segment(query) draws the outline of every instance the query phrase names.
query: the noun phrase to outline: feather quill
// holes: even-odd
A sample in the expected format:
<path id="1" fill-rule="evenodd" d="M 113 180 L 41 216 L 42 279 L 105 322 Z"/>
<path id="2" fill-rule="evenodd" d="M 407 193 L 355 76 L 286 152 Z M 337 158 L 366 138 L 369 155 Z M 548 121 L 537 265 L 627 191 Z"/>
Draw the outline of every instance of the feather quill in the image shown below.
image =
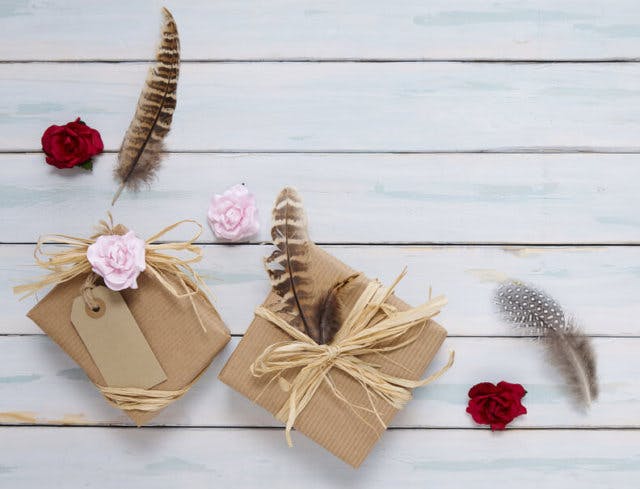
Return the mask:
<path id="1" fill-rule="evenodd" d="M 598 389 L 595 354 L 589 338 L 580 330 L 573 319 L 567 319 L 563 310 L 559 303 L 541 290 L 518 282 L 510 282 L 500 286 L 496 291 L 494 300 L 502 317 L 506 322 L 534 333 L 544 344 L 549 359 L 561 372 L 576 404 L 583 408 L 588 408 L 598 395 Z"/>
<path id="2" fill-rule="evenodd" d="M 138 190 L 141 185 L 151 183 L 160 165 L 164 137 L 168 134 L 176 104 L 176 94 L 180 60 L 179 53 L 179 38 L 176 24 L 171 13 L 163 7 L 163 24 L 161 41 L 156 53 L 156 63 L 149 70 L 146 81 L 140 96 L 134 117 L 125 135 L 118 157 L 118 162 L 113 173 L 120 185 L 113 198 L 112 205 L 116 202 L 124 188 Z"/>

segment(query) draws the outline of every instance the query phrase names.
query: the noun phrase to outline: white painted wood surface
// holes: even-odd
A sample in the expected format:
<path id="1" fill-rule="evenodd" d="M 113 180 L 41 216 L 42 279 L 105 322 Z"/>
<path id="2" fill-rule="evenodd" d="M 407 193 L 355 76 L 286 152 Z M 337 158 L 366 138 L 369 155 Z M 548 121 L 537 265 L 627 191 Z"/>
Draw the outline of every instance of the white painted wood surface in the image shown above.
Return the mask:
<path id="1" fill-rule="evenodd" d="M 638 289 L 640 248 L 633 246 L 596 247 L 378 246 L 360 245 L 324 247 L 340 259 L 368 275 L 390 284 L 406 265 L 410 272 L 399 285 L 397 294 L 411 304 L 418 304 L 426 298 L 430 284 L 436 294 L 445 293 L 450 301 L 439 318 L 453 336 L 508 336 L 516 333 L 498 320 L 490 301 L 496 285 L 509 277 L 537 284 L 546 289 L 565 304 L 566 309 L 575 313 L 586 331 L 593 335 L 618 336 L 640 336 Z M 213 292 L 221 314 L 233 334 L 242 334 L 253 317 L 253 309 L 263 301 L 269 290 L 268 280 L 263 270 L 262 259 L 270 249 L 265 246 L 235 246 L 205 245 L 203 261 L 196 266 Z M 36 279 L 41 273 L 33 264 L 33 245 L 5 245 L 0 248 L 0 282 L 12 286 Z M 9 293 L 0 294 L 0 334 L 39 334 L 40 330 L 24 315 L 37 302 L 34 297 L 19 301 Z"/>
<path id="2" fill-rule="evenodd" d="M 194 389 L 160 415 L 149 429 L 132 429 L 124 416 L 106 404 L 75 364 L 23 316 L 36 300 L 17 301 L 9 287 L 38 276 L 31 257 L 34 242 L 41 233 L 87 234 L 106 211 L 114 186 L 110 173 L 155 45 L 161 1 L 9 0 L 0 3 L 0 223 L 0 488 L 223 487 L 496 487 L 637 488 L 640 484 L 640 359 L 640 289 L 639 146 L 640 7 L 636 1 L 518 0 L 491 3 L 474 1 L 259 1 L 217 2 L 190 0 L 171 4 L 181 32 L 184 59 L 177 112 L 163 167 L 151 190 L 121 198 L 114 216 L 145 236 L 185 216 L 203 220 L 211 194 L 244 180 L 257 195 L 264 230 L 250 244 L 220 245 L 207 227 L 202 237 L 206 256 L 198 267 L 215 293 L 219 310 L 235 336 Z M 451 334 L 431 369 L 443 363 L 448 347 L 457 350 L 457 365 L 437 383 L 416 392 L 414 401 L 399 415 L 363 467 L 355 472 L 297 433 L 295 450 L 287 450 L 278 421 L 215 379 L 269 288 L 261 268 L 270 205 L 277 191 L 287 183 L 303 192 L 315 240 L 354 267 L 388 282 L 407 264 L 410 272 L 398 294 L 413 304 L 423 299 L 430 285 L 451 299 L 440 319 Z M 545 364 L 534 341 L 519 337 L 497 320 L 489 302 L 494 286 L 509 276 L 537 283 L 558 298 L 594 338 L 602 386 L 601 399 L 587 415 L 574 411 L 564 395 L 558 375 Z M 108 152 L 97 159 L 94 173 L 60 172 L 44 165 L 38 140 L 48 124 L 65 122 L 79 115 L 102 132 Z M 468 388 L 480 380 L 523 382 L 528 412 L 503 433 L 492 433 L 473 424 L 464 410 Z"/>
<path id="3" fill-rule="evenodd" d="M 414 399 L 394 420 L 391 426 L 418 428 L 478 428 L 465 412 L 469 387 L 477 382 L 506 380 L 521 382 L 529 392 L 524 399 L 529 414 L 514 421 L 512 428 L 633 428 L 637 426 L 637 414 L 640 410 L 640 364 L 636 359 L 640 346 L 640 338 L 595 338 L 593 344 L 600 358 L 599 371 L 602 380 L 599 400 L 588 414 L 577 412 L 566 398 L 561 379 L 552 368 L 545 364 L 540 348 L 534 340 L 523 338 L 448 338 L 428 371 L 435 372 L 446 362 L 449 349 L 456 350 L 456 365 L 439 382 L 414 392 Z M 0 354 L 7 366 L 0 377 L 0 421 L 6 423 L 70 424 L 77 425 L 132 425 L 131 421 L 118 410 L 108 405 L 84 374 L 57 346 L 42 335 L 0 339 Z M 258 408 L 217 380 L 217 375 L 240 339 L 234 337 L 202 379 L 183 400 L 171 405 L 150 424 L 158 426 L 239 426 L 244 427 L 267 426 L 283 426 L 267 412 Z"/>
<path id="4" fill-rule="evenodd" d="M 179 25 L 184 59 L 198 60 L 225 59 L 243 60 L 268 59 L 325 59 L 464 59 L 519 60 L 636 59 L 639 55 L 637 44 L 640 33 L 640 8 L 635 0 L 611 0 L 607 2 L 572 0 L 513 0 L 497 2 L 433 0 L 397 0 L 390 2 L 315 0 L 232 1 L 191 0 L 171 3 L 171 9 Z M 63 0 L 33 1 L 6 0 L 0 4 L 0 22 L 5 41 L 0 45 L 0 58 L 15 60 L 116 60 L 149 59 L 152 55 L 160 17 L 159 9 L 167 3 L 160 0 L 135 1 Z"/>
<path id="5" fill-rule="evenodd" d="M 640 194 L 637 189 L 640 171 L 636 155 L 523 155 L 433 154 L 408 155 L 262 154 L 170 154 L 158 179 L 149 190 L 136 194 L 125 193 L 113 210 L 115 217 L 144 236 L 150 236 L 171 223 L 191 216 L 204 221 L 211 196 L 238 182 L 245 182 L 256 195 L 261 213 L 262 232 L 253 242 L 269 240 L 270 207 L 283 182 L 297 187 L 303 195 L 310 222 L 311 237 L 320 243 L 640 243 Z M 104 155 L 96 161 L 93 174 L 78 171 L 62 172 L 42 165 L 42 155 L 0 155 L 4 178 L 0 182 L 0 219 L 7 226 L 0 230 L 0 242 L 34 242 L 40 234 L 65 233 L 86 236 L 98 220 L 104 218 L 117 184 L 111 178 L 116 155 Z M 186 227 L 172 236 L 187 238 L 194 229 Z M 208 228 L 200 240 L 211 243 L 214 235 Z M 32 217 L 45 214 L 50 216 L 45 222 Z M 84 219 L 77 219 L 81 207 Z"/>
<path id="6" fill-rule="evenodd" d="M 448 488 L 473 487 L 484 489 L 509 484 L 525 489 L 544 487 L 578 487 L 635 489 L 640 472 L 639 437 L 637 431 L 510 431 L 493 435 L 487 431 L 464 430 L 391 430 L 385 434 L 370 457 L 358 471 L 339 464 L 326 452 L 320 450 L 308 439 L 296 436 L 293 450 L 287 447 L 281 430 L 213 429 L 165 429 L 39 428 L 37 440 L 29 428 L 7 428 L 3 434 L 3 442 L 10 447 L 2 461 L 0 478 L 13 483 L 13 487 L 41 487 L 55 481 L 64 481 L 70 487 L 98 487 L 106 489 L 119 489 L 125 483 L 133 487 L 173 488 L 178 487 L 210 487 L 231 482 L 233 488 L 278 487 L 307 487 L 315 489 L 342 487 L 386 489 L 395 486 L 412 488 L 429 487 Z"/>
<path id="7" fill-rule="evenodd" d="M 173 151 L 433 151 L 534 151 L 571 150 L 628 151 L 640 148 L 636 134 L 640 133 L 640 113 L 629 108 L 640 104 L 640 65 L 633 63 L 565 63 L 537 64 L 487 63 L 229 63 L 187 63 L 181 68 L 177 109 L 166 146 Z M 41 133 L 53 121 L 63 122 L 81 115 L 88 124 L 100 128 L 108 150 L 117 150 L 131 118 L 148 65 L 144 63 L 57 63 L 11 64 L 0 65 L 3 93 L 0 110 L 3 115 L 3 150 L 38 150 Z"/>

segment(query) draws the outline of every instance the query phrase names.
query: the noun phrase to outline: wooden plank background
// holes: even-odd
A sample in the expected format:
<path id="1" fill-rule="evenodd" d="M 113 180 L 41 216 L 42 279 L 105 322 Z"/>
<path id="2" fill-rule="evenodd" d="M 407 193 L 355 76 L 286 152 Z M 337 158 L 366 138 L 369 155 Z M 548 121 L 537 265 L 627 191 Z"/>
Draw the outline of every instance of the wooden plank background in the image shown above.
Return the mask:
<path id="1" fill-rule="evenodd" d="M 633 63 L 497 63 L 443 62 L 231 62 L 184 63 L 181 69 L 178 96 L 180 104 L 166 145 L 171 151 L 262 152 L 506 152 L 592 151 L 627 152 L 639 149 L 640 114 L 628 108 L 640 102 L 640 65 Z M 149 64 L 145 63 L 8 63 L 2 66 L 5 95 L 1 108 L 7 118 L 2 130 L 15 151 L 38 151 L 40 136 L 51 120 L 75 117 L 79 112 L 89 124 L 100 128 L 107 150 L 117 150 L 130 120 Z"/>
<path id="2" fill-rule="evenodd" d="M 296 487 L 490 487 L 506 483 L 519 487 L 637 488 L 640 484 L 640 342 L 640 243 L 638 139 L 640 132 L 640 4 L 631 0 L 604 2 L 574 0 L 438 1 L 189 1 L 169 2 L 181 32 L 183 59 L 177 110 L 162 169 L 151 190 L 122 196 L 114 216 L 145 236 L 185 216 L 204 221 L 210 195 L 244 181 L 257 196 L 263 231 L 249 242 L 235 245 L 218 244 L 207 227 L 201 238 L 206 257 L 198 266 L 216 296 L 216 304 L 235 337 L 199 383 L 144 430 L 132 429 L 124 415 L 106 405 L 79 368 L 24 316 L 36 299 L 16 300 L 9 288 L 38 275 L 30 255 L 40 233 L 86 234 L 105 213 L 115 186 L 110 174 L 156 43 L 161 1 L 10 0 L 0 3 L 0 223 L 0 486 L 9 488 L 62 487 Z M 296 433 L 294 450 L 287 449 L 279 422 L 216 380 L 216 376 L 243 333 L 269 287 L 261 267 L 272 199 L 285 183 L 303 192 L 314 239 L 352 266 L 388 282 L 407 264 L 410 272 L 398 294 L 413 304 L 424 298 L 430 285 L 451 300 L 440 318 L 450 336 L 431 369 L 442 363 L 449 348 L 457 351 L 457 365 L 437 383 L 416 392 L 414 401 L 397 417 L 361 470 L 354 471 Z M 599 359 L 602 397 L 589 413 L 576 412 L 567 400 L 559 376 L 545 363 L 535 340 L 520 338 L 498 321 L 489 301 L 495 285 L 512 276 L 542 285 L 574 313 L 592 339 Z M 91 172 L 61 172 L 44 165 L 39 140 L 45 127 L 80 116 L 103 133 L 106 149 Z M 523 382 L 529 414 L 518 419 L 506 433 L 492 433 L 472 423 L 465 411 L 467 389 L 480 380 Z"/>
<path id="3" fill-rule="evenodd" d="M 420 0 L 399 0 L 392 2 L 309 0 L 271 0 L 267 6 L 259 0 L 245 0 L 228 3 L 203 0 L 190 0 L 171 4 L 171 10 L 180 23 L 183 58 L 187 60 L 385 60 L 411 59 L 424 60 L 635 60 L 639 57 L 637 39 L 640 35 L 639 5 L 633 0 L 613 0 L 606 2 L 571 0 L 516 0 L 493 2 L 433 0 L 427 3 Z M 0 57 L 13 61 L 24 60 L 129 60 L 148 59 L 152 56 L 160 7 L 166 3 L 158 0 L 132 2 L 124 0 L 53 0 L 32 2 L 9 0 L 2 7 L 3 25 L 6 41 L 0 47 Z"/>

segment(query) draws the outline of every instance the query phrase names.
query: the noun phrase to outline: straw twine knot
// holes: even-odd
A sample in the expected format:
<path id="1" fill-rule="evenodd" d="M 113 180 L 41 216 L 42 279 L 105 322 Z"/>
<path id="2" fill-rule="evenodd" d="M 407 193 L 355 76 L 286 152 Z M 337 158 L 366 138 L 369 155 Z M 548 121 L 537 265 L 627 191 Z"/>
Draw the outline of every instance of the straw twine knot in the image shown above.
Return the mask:
<path id="1" fill-rule="evenodd" d="M 446 303 L 446 297 L 439 296 L 417 307 L 401 311 L 385 304 L 395 287 L 406 273 L 406 268 L 389 289 L 377 281 L 370 282 L 357 300 L 331 344 L 319 345 L 280 316 L 263 306 L 257 308 L 256 315 L 268 321 L 288 334 L 293 339 L 268 346 L 249 368 L 255 377 L 273 374 L 272 378 L 258 396 L 262 395 L 273 380 L 278 380 L 281 388 L 289 397 L 275 416 L 286 423 L 285 434 L 288 445 L 292 446 L 290 432 L 298 416 L 308 404 L 323 383 L 327 385 L 335 396 L 342 401 L 366 424 L 373 429 L 369 423 L 358 411 L 372 413 L 385 429 L 385 424 L 374 401 L 374 395 L 380 398 L 396 409 L 401 409 L 412 397 L 412 389 L 432 383 L 452 366 L 455 352 L 450 352 L 448 363 L 439 371 L 424 380 L 411 380 L 384 372 L 379 365 L 373 365 L 362 357 L 366 355 L 387 353 L 404 347 L 416 341 L 427 322 L 438 313 Z M 344 396 L 331 380 L 330 371 L 336 368 L 357 382 L 364 389 L 371 407 L 358 406 Z M 291 381 L 286 380 L 281 376 L 290 369 L 299 369 Z"/>
<path id="2" fill-rule="evenodd" d="M 342 348 L 338 345 L 321 345 L 326 347 L 325 350 L 328 363 L 329 362 L 333 362 L 336 358 L 342 354 Z"/>
<path id="3" fill-rule="evenodd" d="M 202 226 L 194 220 L 188 219 L 169 225 L 145 241 L 145 251 L 146 272 L 154 276 L 167 291 L 177 298 L 189 298 L 203 331 L 206 329 L 194 304 L 194 296 L 208 290 L 207 285 L 191 265 L 201 260 L 203 251 L 194 243 L 202 233 Z M 114 226 L 110 213 L 108 221 L 100 221 L 98 232 L 90 238 L 82 238 L 65 235 L 46 235 L 39 238 L 34 253 L 36 265 L 50 272 L 36 282 L 20 285 L 13 288 L 14 294 L 19 294 L 24 298 L 31 296 L 44 287 L 55 285 L 86 275 L 86 278 L 80 288 L 80 293 L 87 305 L 94 311 L 98 304 L 92 292 L 99 277 L 92 271 L 92 267 L 87 258 L 87 250 L 99 236 L 113 234 L 124 234 L 126 228 L 119 224 Z M 157 240 L 176 228 L 187 223 L 194 224 L 197 228 L 196 232 L 189 240 L 182 242 L 157 243 Z M 63 249 L 50 252 L 44 249 L 47 243 L 67 246 Z"/>

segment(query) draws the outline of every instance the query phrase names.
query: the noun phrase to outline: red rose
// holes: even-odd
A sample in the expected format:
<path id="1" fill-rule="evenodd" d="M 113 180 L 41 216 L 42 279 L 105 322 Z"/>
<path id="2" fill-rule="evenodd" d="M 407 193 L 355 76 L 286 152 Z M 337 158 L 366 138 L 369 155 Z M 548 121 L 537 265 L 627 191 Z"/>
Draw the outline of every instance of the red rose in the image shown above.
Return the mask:
<path id="1" fill-rule="evenodd" d="M 492 430 L 501 430 L 516 417 L 527 413 L 526 409 L 521 403 L 521 399 L 525 396 L 526 392 L 522 385 L 501 381 L 497 385 L 487 382 L 477 384 L 471 388 L 468 394 L 470 398 L 466 412 L 470 414 L 476 423 L 490 425 Z"/>
<path id="2" fill-rule="evenodd" d="M 42 137 L 42 148 L 46 155 L 46 162 L 58 168 L 69 168 L 87 163 L 90 166 L 90 159 L 94 156 L 102 152 L 104 147 L 102 140 L 98 131 L 88 126 L 78 118 L 74 121 L 70 122 L 63 126 L 51 125 L 44 133 Z"/>

